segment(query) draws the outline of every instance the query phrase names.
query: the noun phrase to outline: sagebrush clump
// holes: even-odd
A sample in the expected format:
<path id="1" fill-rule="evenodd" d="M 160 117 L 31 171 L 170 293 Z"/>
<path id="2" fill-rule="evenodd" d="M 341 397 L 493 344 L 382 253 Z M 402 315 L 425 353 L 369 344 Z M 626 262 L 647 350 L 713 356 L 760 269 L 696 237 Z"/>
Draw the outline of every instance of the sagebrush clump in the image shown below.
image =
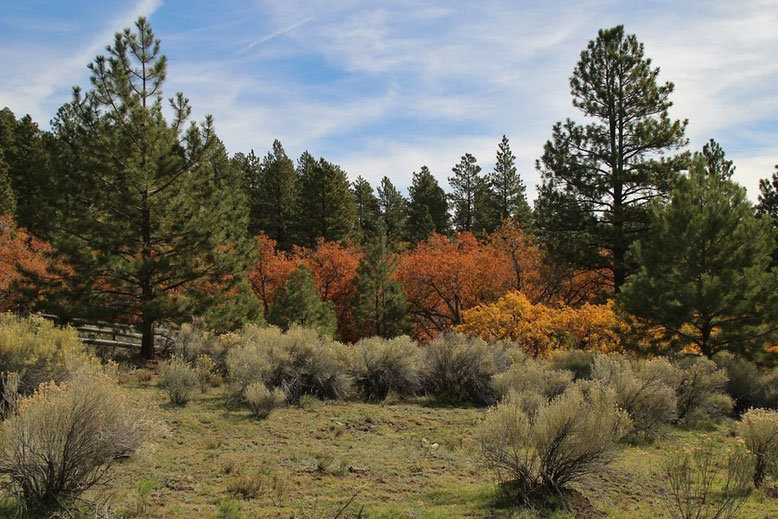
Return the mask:
<path id="1" fill-rule="evenodd" d="M 572 384 L 574 377 L 573 372 L 565 370 L 550 370 L 544 361 L 530 358 L 526 358 L 522 361 L 514 363 L 506 372 L 494 376 L 494 387 L 500 395 L 504 396 L 511 392 L 535 392 L 549 399 L 553 398 L 561 394 Z"/>
<path id="2" fill-rule="evenodd" d="M 352 394 L 352 382 L 349 372 L 349 355 L 347 347 L 312 330 L 293 327 L 285 333 L 274 327 L 262 328 L 248 325 L 241 334 L 240 344 L 232 347 L 227 357 L 228 378 L 240 393 L 253 382 L 262 382 L 268 387 L 281 388 L 290 403 L 296 403 L 302 395 L 308 394 L 324 399 L 346 398 Z"/>
<path id="3" fill-rule="evenodd" d="M 753 482 L 756 487 L 761 486 L 769 470 L 774 466 L 778 452 L 778 411 L 759 409 L 752 409 L 745 413 L 737 426 L 738 437 L 742 439 L 746 447 L 755 457 L 755 464 L 753 476 Z"/>
<path id="4" fill-rule="evenodd" d="M 704 357 L 689 357 L 680 360 L 677 365 L 680 371 L 676 392 L 678 403 L 678 422 L 691 425 L 703 421 L 716 419 L 727 415 L 732 411 L 733 401 L 725 392 L 728 379 L 726 372 L 718 368 L 712 360 Z"/>
<path id="5" fill-rule="evenodd" d="M 652 439 L 658 432 L 658 428 L 663 424 L 672 422 L 677 417 L 677 401 L 674 389 L 664 381 L 663 374 L 673 368 L 663 359 L 643 360 L 635 363 L 635 367 L 626 357 L 618 355 L 597 355 L 594 360 L 592 375 L 593 380 L 599 381 L 614 391 L 620 408 L 627 411 L 632 420 L 632 430 L 629 436 L 633 439 Z"/>
<path id="6" fill-rule="evenodd" d="M 103 373 L 93 370 L 83 372 L 74 379 L 58 384 L 51 382 L 42 384 L 32 395 L 21 400 L 15 412 L 0 424 L 0 476 L 8 476 L 13 492 L 31 509 L 46 510 L 68 506 L 84 492 L 103 480 L 114 462 L 135 452 L 158 426 L 156 422 L 143 407 L 136 403 L 131 394 L 118 386 L 114 380 Z"/>
<path id="7" fill-rule="evenodd" d="M 189 365 L 184 359 L 178 357 L 174 357 L 162 365 L 161 370 L 162 385 L 169 396 L 172 403 L 176 405 L 185 405 L 189 400 L 192 393 L 200 389 L 201 380 L 196 370 Z"/>
<path id="8" fill-rule="evenodd" d="M 49 320 L 36 316 L 25 318 L 7 314 L 0 314 L 0 371 L 17 373 L 19 378 L 19 391 L 23 394 L 30 394 L 40 383 L 52 380 L 58 382 L 66 380 L 83 364 L 94 362 L 94 357 L 79 339 L 75 330 L 71 328 L 58 328 Z"/>
<path id="9" fill-rule="evenodd" d="M 257 418 L 263 419 L 269 416 L 272 410 L 282 405 L 286 399 L 284 392 L 277 388 L 270 390 L 261 382 L 254 382 L 243 391 L 242 396 L 244 400 Z"/>
<path id="10" fill-rule="evenodd" d="M 461 334 L 451 333 L 439 337 L 422 348 L 422 374 L 424 388 L 428 394 L 441 401 L 452 403 L 492 404 L 497 401 L 498 394 L 492 382 L 493 376 L 505 370 L 508 362 L 506 355 L 502 350 L 478 338 L 471 338 Z"/>
<path id="11" fill-rule="evenodd" d="M 353 359 L 351 363 L 351 372 L 355 386 L 362 397 L 370 401 L 383 401 L 390 391 L 401 397 L 409 397 L 414 395 L 420 390 L 419 355 L 419 349 L 415 342 L 407 337 L 400 337 L 392 339 L 385 339 L 378 337 L 360 340 L 354 347 Z"/>
<path id="12" fill-rule="evenodd" d="M 615 394 L 597 382 L 584 386 L 575 385 L 553 400 L 542 404 L 532 417 L 527 414 L 521 395 L 512 393 L 491 412 L 480 428 L 478 435 L 482 453 L 488 467 L 495 474 L 502 490 L 512 498 L 523 504 L 537 504 L 566 490 L 572 482 L 600 470 L 610 462 L 618 441 L 628 429 L 630 420 L 626 412 L 619 410 Z"/>

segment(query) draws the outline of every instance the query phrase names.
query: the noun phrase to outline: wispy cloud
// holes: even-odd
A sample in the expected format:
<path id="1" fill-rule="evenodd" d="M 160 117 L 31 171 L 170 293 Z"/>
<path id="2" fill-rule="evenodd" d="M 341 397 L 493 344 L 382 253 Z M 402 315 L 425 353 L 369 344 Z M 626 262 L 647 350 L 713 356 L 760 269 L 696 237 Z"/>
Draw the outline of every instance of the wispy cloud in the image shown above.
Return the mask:
<path id="1" fill-rule="evenodd" d="M 313 20 L 313 17 L 308 17 L 303 20 L 273 32 L 269 34 L 251 42 L 245 47 L 239 51 L 239 54 L 246 52 L 261 44 L 269 41 L 278 37 L 289 33 Z"/>

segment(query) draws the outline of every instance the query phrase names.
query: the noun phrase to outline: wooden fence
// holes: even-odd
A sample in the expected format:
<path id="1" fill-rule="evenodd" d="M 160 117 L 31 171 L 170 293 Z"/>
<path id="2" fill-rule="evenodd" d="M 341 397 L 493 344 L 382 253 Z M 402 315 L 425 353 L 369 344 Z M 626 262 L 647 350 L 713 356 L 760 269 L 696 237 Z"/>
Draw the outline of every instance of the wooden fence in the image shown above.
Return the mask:
<path id="1" fill-rule="evenodd" d="M 140 350 L 142 335 L 137 327 L 132 325 L 72 318 L 67 323 L 76 330 L 82 342 L 98 347 L 112 349 L 119 348 Z M 155 350 L 163 350 L 169 347 L 176 338 L 177 332 L 171 329 L 162 327 L 155 327 Z M 62 320 L 58 316 L 47 314 L 41 315 L 59 324 Z"/>

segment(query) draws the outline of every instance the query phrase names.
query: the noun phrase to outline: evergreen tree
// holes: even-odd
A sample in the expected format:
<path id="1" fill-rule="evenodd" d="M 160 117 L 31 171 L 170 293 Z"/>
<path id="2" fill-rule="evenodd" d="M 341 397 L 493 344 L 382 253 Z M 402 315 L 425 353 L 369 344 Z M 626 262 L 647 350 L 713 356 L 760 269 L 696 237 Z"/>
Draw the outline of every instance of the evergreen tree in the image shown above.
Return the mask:
<path id="1" fill-rule="evenodd" d="M 694 344 L 707 357 L 724 350 L 751 357 L 773 338 L 778 330 L 778 273 L 767 270 L 775 234 L 767 218 L 755 216 L 744 188 L 720 175 L 710 175 L 705 157 L 695 157 L 688 176 L 678 180 L 669 205 L 657 202 L 652 205 L 650 231 L 632 247 L 639 269 L 624 288 L 620 298 L 623 308 L 647 327 L 659 326 L 662 331 L 660 341 L 672 341 L 678 348 Z"/>
<path id="2" fill-rule="evenodd" d="M 12 189 L 9 174 L 9 169 L 8 165 L 5 161 L 2 149 L 0 149 L 0 216 L 9 215 L 14 215 L 16 210 L 16 203 L 15 196 Z"/>
<path id="3" fill-rule="evenodd" d="M 378 190 L 378 197 L 382 223 L 389 243 L 395 245 L 404 237 L 407 217 L 407 201 L 399 191 L 395 187 L 386 175 L 382 180 Z"/>
<path id="4" fill-rule="evenodd" d="M 323 238 L 328 241 L 337 241 L 353 237 L 357 230 L 355 200 L 346 174 L 340 167 L 321 158 L 318 162 L 306 151 L 298 161 L 298 174 L 300 185 L 300 201 L 301 213 L 299 219 L 299 235 L 304 245 L 311 247 L 315 246 L 317 238 Z"/>
<path id="5" fill-rule="evenodd" d="M 263 172 L 261 162 L 252 149 L 247 156 L 242 153 L 235 154 L 231 160 L 233 164 L 242 174 L 243 181 L 247 199 L 248 212 L 249 214 L 247 231 L 250 236 L 257 236 L 262 230 L 262 218 L 261 195 L 262 176 Z"/>
<path id="6" fill-rule="evenodd" d="M 192 311 L 203 312 L 215 296 L 238 290 L 246 275 L 250 244 L 246 238 L 247 210 L 240 172 L 230 164 L 224 148 L 213 131 L 212 119 L 184 128 L 191 109 L 186 98 L 180 93 L 170 100 L 173 117 L 169 124 L 162 114 L 162 85 L 166 75 L 166 60 L 146 19 L 138 18 L 135 33 L 128 29 L 116 36 L 108 57 L 98 56 L 90 66 L 93 89 L 84 94 L 76 86 L 72 103 L 62 108 L 54 124 L 58 137 L 79 161 L 67 173 L 71 207 L 63 208 L 56 229 L 52 230 L 55 246 L 66 254 L 69 299 L 61 311 L 112 319 L 136 319 L 141 323 L 143 356 L 154 356 L 154 325 L 162 319 L 190 320 Z M 229 306 L 231 313 L 247 315 L 257 310 Z"/>
<path id="7" fill-rule="evenodd" d="M 408 216 L 408 223 L 406 227 L 407 239 L 414 244 L 426 239 L 434 232 L 442 234 L 447 234 L 449 230 L 449 221 L 448 204 L 445 193 L 426 165 L 422 167 L 418 173 L 414 172 L 412 183 L 409 189 Z"/>
<path id="8" fill-rule="evenodd" d="M 331 303 L 320 300 L 318 291 L 310 271 L 306 266 L 301 265 L 298 269 L 292 272 L 284 286 L 279 288 L 276 294 L 274 304 L 270 307 L 267 318 L 268 322 L 281 328 L 287 330 L 294 325 L 315 329 L 323 335 L 333 336 L 337 328 L 337 321 L 335 312 Z"/>
<path id="9" fill-rule="evenodd" d="M 492 193 L 492 197 L 496 204 L 492 213 L 495 220 L 489 223 L 490 232 L 498 227 L 503 219 L 512 219 L 517 221 L 526 228 L 531 222 L 532 213 L 526 197 L 526 189 L 523 181 L 518 173 L 515 163 L 516 158 L 511 151 L 508 139 L 504 134 L 497 150 L 495 167 L 489 178 L 489 182 Z"/>
<path id="10" fill-rule="evenodd" d="M 273 144 L 273 150 L 262 161 L 257 193 L 257 218 L 260 230 L 265 232 L 270 238 L 274 239 L 282 250 L 290 250 L 292 245 L 294 228 L 299 213 L 298 208 L 298 180 L 293 161 L 288 158 L 280 142 L 276 139 Z"/>
<path id="11" fill-rule="evenodd" d="M 708 143 L 703 146 L 701 155 L 697 153 L 695 156 L 702 156 L 705 161 L 706 169 L 709 175 L 713 175 L 725 180 L 730 180 L 735 170 L 732 161 L 726 160 L 725 153 L 721 146 L 715 140 L 710 139 Z"/>
<path id="12" fill-rule="evenodd" d="M 774 229 L 778 230 L 778 165 L 774 166 L 776 170 L 773 174 L 771 179 L 760 179 L 759 186 L 759 190 L 757 210 L 759 214 L 766 215 L 770 217 Z M 777 240 L 773 250 L 773 260 L 770 267 L 778 267 L 778 242 Z"/>
<path id="13" fill-rule="evenodd" d="M 591 122 L 582 126 L 569 119 L 564 123 L 556 123 L 538 165 L 544 178 L 536 205 L 535 218 L 542 237 L 560 257 L 580 268 L 595 270 L 607 269 L 611 272 L 614 288 L 618 292 L 633 269 L 627 254 L 630 244 L 648 230 L 647 204 L 656 196 L 667 196 L 677 172 L 686 160 L 686 156 L 657 160 L 657 156 L 685 144 L 685 122 L 671 120 L 668 115 L 673 83 L 657 84 L 659 69 L 651 67 L 651 60 L 645 58 L 643 45 L 632 35 L 625 35 L 623 25 L 601 31 L 583 52 L 570 80 L 573 103 Z"/>
<path id="14" fill-rule="evenodd" d="M 28 114 L 17 120 L 11 109 L 5 108 L 0 111 L 0 146 L 7 168 L 8 180 L 15 197 L 17 222 L 37 236 L 45 236 L 50 223 L 55 216 L 51 210 L 54 205 L 55 199 L 59 195 L 52 169 L 51 153 L 54 145 L 52 135 L 41 130 Z"/>
<path id="15" fill-rule="evenodd" d="M 454 210 L 454 226 L 458 232 L 473 231 L 479 219 L 478 209 L 480 205 L 478 201 L 483 192 L 484 180 L 480 175 L 481 168 L 477 164 L 474 156 L 468 153 L 461 158 L 461 162 L 452 168 L 454 175 L 448 179 L 453 191 L 449 194 Z"/>
<path id="16" fill-rule="evenodd" d="M 404 290 L 402 284 L 392 277 L 397 267 L 397 256 L 388 250 L 386 235 L 382 232 L 367 248 L 357 268 L 357 292 L 355 304 L 355 318 L 358 329 L 373 335 L 388 338 L 410 333 L 413 325 L 408 316 L 408 307 Z"/>
<path id="17" fill-rule="evenodd" d="M 359 241 L 363 243 L 375 236 L 378 228 L 381 216 L 379 201 L 375 195 L 372 187 L 367 180 L 360 176 L 354 182 L 352 191 L 354 196 L 356 211 L 356 222 L 358 230 Z"/>

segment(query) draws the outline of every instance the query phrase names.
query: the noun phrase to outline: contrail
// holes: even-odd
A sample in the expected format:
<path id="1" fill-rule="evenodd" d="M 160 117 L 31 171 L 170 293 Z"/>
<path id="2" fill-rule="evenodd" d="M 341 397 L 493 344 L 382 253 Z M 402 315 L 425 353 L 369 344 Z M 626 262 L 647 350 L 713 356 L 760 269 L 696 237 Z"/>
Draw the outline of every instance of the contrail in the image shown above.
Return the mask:
<path id="1" fill-rule="evenodd" d="M 287 27 L 281 29 L 263 37 L 252 42 L 244 48 L 237 53 L 241 54 L 248 51 L 256 46 L 261 44 L 292 31 L 301 26 L 311 21 L 314 18 L 310 17 Z"/>

